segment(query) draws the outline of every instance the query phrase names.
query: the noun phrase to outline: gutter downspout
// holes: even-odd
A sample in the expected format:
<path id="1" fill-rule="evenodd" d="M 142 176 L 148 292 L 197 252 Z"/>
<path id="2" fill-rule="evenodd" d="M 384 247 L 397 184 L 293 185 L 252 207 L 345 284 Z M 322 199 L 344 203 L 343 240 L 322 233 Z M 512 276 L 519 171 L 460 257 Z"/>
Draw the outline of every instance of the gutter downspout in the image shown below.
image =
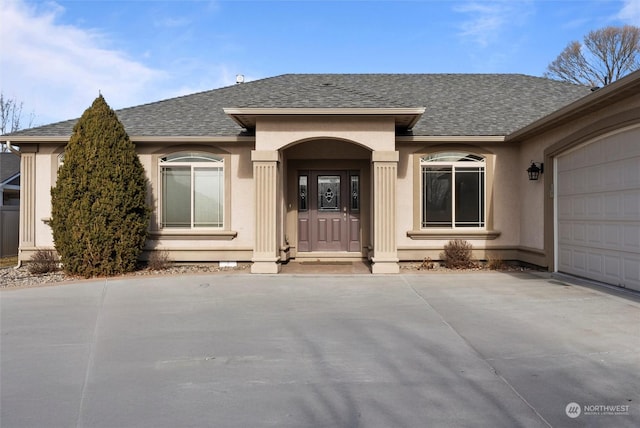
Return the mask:
<path id="1" fill-rule="evenodd" d="M 6 145 L 10 152 L 18 156 L 19 157 L 21 157 L 21 153 L 11 144 L 10 140 L 6 140 Z M 22 263 L 20 259 L 18 257 L 18 260 L 17 265 L 13 268 L 15 269 L 19 269 L 22 265 Z"/>
<path id="2" fill-rule="evenodd" d="M 13 146 L 12 145 L 10 140 L 7 140 L 6 143 L 7 147 L 11 153 L 12 153 L 20 157 L 21 155 L 21 153 Z"/>

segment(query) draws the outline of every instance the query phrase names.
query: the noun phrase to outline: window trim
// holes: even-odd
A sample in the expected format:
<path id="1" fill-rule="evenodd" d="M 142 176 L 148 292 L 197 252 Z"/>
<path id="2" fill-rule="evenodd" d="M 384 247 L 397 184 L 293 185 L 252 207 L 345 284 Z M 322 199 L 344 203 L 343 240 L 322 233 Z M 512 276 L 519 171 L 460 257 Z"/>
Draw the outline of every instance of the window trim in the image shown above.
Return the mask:
<path id="1" fill-rule="evenodd" d="M 465 155 L 466 152 L 439 152 L 420 157 L 420 230 L 456 230 L 460 229 L 469 230 L 486 230 L 486 158 L 470 153 Z M 441 167 L 449 169 L 451 176 L 451 188 L 448 190 L 451 194 L 451 211 L 450 226 L 425 226 L 424 210 L 425 206 L 424 196 L 425 194 L 423 181 L 425 177 L 424 169 L 430 167 Z M 476 169 L 479 174 L 481 168 L 482 182 L 482 187 L 481 194 L 483 199 L 481 205 L 483 213 L 481 217 L 482 221 L 477 221 L 483 226 L 459 226 L 456 224 L 461 222 L 455 218 L 457 210 L 456 203 L 457 170 L 461 170 L 465 168 Z M 432 155 L 436 157 L 449 154 L 451 153 L 463 155 L 466 160 L 424 160 Z"/>
<path id="2" fill-rule="evenodd" d="M 152 166 L 155 179 L 154 192 L 156 196 L 154 204 L 155 208 L 154 223 L 150 234 L 152 238 L 231 240 L 237 236 L 237 232 L 231 230 L 232 217 L 231 212 L 231 179 L 230 154 L 220 151 L 215 151 L 208 147 L 200 147 L 182 146 L 154 154 Z M 162 227 L 162 214 L 163 194 L 162 167 L 172 165 L 192 165 L 192 172 L 194 167 L 203 167 L 210 162 L 168 162 L 164 165 L 162 159 L 181 154 L 199 154 L 217 158 L 222 168 L 223 192 L 222 227 L 194 227 L 184 228 Z"/>
<path id="3" fill-rule="evenodd" d="M 471 239 L 479 239 L 492 240 L 497 238 L 502 233 L 493 229 L 493 208 L 492 203 L 494 183 L 493 171 L 495 162 L 495 154 L 483 148 L 463 145 L 440 145 L 429 147 L 425 147 L 413 153 L 413 228 L 405 233 L 410 238 L 416 240 Z M 432 156 L 442 153 L 452 153 L 450 152 L 470 154 L 484 159 L 484 227 L 460 227 L 422 228 L 422 173 L 423 157 Z M 459 162 L 468 166 L 474 166 L 473 162 Z"/>
<path id="4" fill-rule="evenodd" d="M 224 208 L 224 159 L 217 156 L 203 156 L 207 153 L 195 152 L 177 152 L 172 155 L 183 155 L 176 159 L 168 159 L 171 155 L 160 157 L 159 162 L 161 192 L 160 193 L 160 229 L 196 230 L 205 229 L 223 230 L 225 221 Z M 162 186 L 164 185 L 164 170 L 170 168 L 183 169 L 189 172 L 190 194 L 189 227 L 164 226 L 165 221 L 163 217 L 165 209 L 164 204 L 164 200 L 165 190 Z M 222 217 L 221 226 L 196 226 L 195 199 L 196 173 L 199 170 L 215 171 L 220 172 L 223 181 L 222 186 Z M 198 159 L 190 161 L 187 159 Z"/>

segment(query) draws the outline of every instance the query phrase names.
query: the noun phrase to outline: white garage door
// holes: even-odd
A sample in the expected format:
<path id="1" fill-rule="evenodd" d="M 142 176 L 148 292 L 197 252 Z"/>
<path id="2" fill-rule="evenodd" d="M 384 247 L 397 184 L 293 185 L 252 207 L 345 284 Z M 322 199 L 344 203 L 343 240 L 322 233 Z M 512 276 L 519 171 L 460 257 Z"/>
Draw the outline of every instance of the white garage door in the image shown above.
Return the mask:
<path id="1" fill-rule="evenodd" d="M 557 241 L 556 245 L 557 270 L 563 272 L 619 286 L 640 290 L 640 127 L 635 127 L 597 140 L 556 158 L 556 201 Z"/>

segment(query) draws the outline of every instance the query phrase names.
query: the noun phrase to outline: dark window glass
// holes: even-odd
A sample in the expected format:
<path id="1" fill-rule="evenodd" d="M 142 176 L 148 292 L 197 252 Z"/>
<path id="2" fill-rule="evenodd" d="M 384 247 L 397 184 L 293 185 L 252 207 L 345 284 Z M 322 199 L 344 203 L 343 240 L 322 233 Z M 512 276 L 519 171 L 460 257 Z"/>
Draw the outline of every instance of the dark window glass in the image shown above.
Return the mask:
<path id="1" fill-rule="evenodd" d="M 359 194 L 360 190 L 359 175 L 351 175 L 350 186 L 351 186 L 350 191 L 351 202 L 350 207 L 351 211 L 358 211 L 360 208 L 360 203 Z"/>
<path id="2" fill-rule="evenodd" d="M 423 167 L 422 171 L 423 191 L 422 227 L 452 227 L 452 203 L 451 199 L 452 191 L 451 185 L 452 181 L 452 167 Z"/>
<path id="3" fill-rule="evenodd" d="M 480 228 L 485 226 L 485 170 L 483 166 L 471 167 L 428 165 L 421 168 L 422 180 L 422 212 L 421 224 L 423 228 L 450 227 L 473 227 Z"/>
<path id="4" fill-rule="evenodd" d="M 320 211 L 338 211 L 340 208 L 340 176 L 328 175 L 318 176 L 318 183 L 317 187 L 318 191 L 318 207 Z"/>
<path id="5" fill-rule="evenodd" d="M 298 194 L 299 206 L 299 210 L 304 211 L 308 210 L 308 177 L 305 175 L 300 175 L 299 178 L 299 190 Z"/>

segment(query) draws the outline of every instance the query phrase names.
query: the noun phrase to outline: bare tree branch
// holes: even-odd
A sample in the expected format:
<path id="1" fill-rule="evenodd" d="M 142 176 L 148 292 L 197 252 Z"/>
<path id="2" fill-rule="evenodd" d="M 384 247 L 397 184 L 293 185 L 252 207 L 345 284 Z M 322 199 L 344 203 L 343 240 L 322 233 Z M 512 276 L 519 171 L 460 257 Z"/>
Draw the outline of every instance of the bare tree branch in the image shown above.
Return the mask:
<path id="1" fill-rule="evenodd" d="M 21 101 L 19 104 L 15 98 L 6 98 L 2 92 L 0 92 L 0 135 L 2 135 L 20 130 L 22 128 L 22 116 L 23 104 Z M 28 127 L 32 127 L 36 115 L 32 112 L 29 115 Z M 5 143 L 3 140 L 0 145 L 0 151 L 6 151 Z"/>
<path id="2" fill-rule="evenodd" d="M 593 86 L 606 85 L 640 68 L 640 27 L 626 25 L 622 27 L 615 27 L 611 26 L 589 32 L 584 38 L 584 45 L 577 41 L 570 42 L 557 58 L 549 64 L 544 76 L 573 83 Z"/>

